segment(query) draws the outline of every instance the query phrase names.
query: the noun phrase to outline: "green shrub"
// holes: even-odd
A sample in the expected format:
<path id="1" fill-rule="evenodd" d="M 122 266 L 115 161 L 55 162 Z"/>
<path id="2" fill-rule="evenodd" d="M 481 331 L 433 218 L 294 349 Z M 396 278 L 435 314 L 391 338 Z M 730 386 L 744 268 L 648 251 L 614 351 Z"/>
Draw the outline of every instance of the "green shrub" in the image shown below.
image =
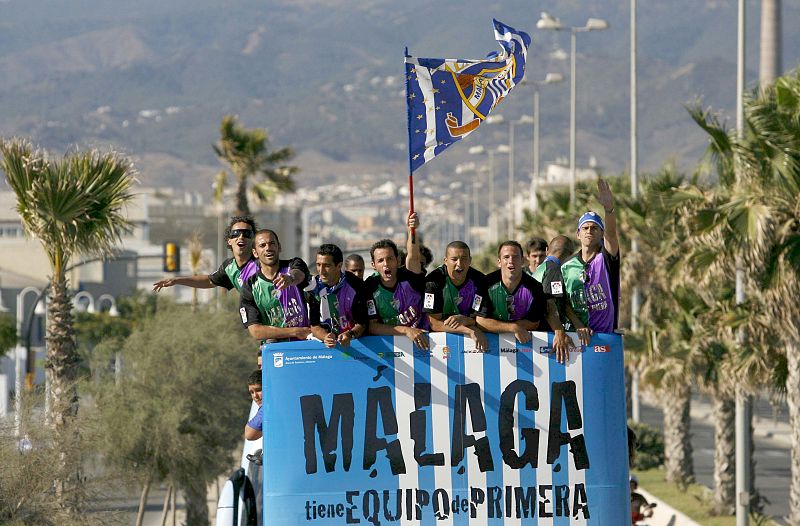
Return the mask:
<path id="1" fill-rule="evenodd" d="M 637 437 L 637 445 L 632 468 L 640 470 L 646 470 L 659 467 L 663 464 L 665 458 L 663 437 L 660 430 L 652 426 L 642 423 L 637 423 L 631 420 L 627 424 L 635 433 Z"/>

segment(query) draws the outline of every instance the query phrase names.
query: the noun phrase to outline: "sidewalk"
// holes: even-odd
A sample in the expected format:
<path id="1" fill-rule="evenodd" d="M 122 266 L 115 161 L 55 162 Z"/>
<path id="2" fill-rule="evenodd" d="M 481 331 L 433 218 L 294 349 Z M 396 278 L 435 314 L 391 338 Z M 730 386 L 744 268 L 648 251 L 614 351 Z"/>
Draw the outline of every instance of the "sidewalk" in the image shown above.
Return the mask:
<path id="1" fill-rule="evenodd" d="M 671 507 L 667 504 L 640 487 L 637 491 L 641 494 L 651 503 L 657 503 L 657 505 L 653 510 L 653 516 L 647 519 L 643 523 L 648 525 L 665 526 L 701 526 L 687 516 Z"/>

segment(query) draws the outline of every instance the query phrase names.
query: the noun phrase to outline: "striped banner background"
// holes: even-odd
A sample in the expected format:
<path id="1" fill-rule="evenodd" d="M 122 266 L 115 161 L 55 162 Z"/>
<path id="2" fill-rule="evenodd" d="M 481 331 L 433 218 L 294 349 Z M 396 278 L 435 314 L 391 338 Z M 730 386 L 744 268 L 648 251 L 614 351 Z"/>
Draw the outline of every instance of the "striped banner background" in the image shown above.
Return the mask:
<path id="1" fill-rule="evenodd" d="M 559 365 L 551 352 L 552 334 L 535 332 L 529 344 L 519 344 L 512 334 L 489 335 L 490 350 L 480 354 L 471 340 L 455 334 L 431 333 L 429 351 L 414 348 L 406 337 L 371 337 L 359 339 L 348 350 L 326 349 L 319 342 L 297 342 L 269 345 L 264 358 L 264 525 L 316 524 L 325 525 L 490 525 L 605 526 L 630 524 L 622 337 L 598 334 L 580 353 L 572 353 L 568 366 Z M 505 442 L 514 446 L 507 456 L 521 458 L 522 467 L 507 462 L 501 449 L 503 422 L 513 422 Z M 509 386 L 528 389 L 514 395 Z"/>

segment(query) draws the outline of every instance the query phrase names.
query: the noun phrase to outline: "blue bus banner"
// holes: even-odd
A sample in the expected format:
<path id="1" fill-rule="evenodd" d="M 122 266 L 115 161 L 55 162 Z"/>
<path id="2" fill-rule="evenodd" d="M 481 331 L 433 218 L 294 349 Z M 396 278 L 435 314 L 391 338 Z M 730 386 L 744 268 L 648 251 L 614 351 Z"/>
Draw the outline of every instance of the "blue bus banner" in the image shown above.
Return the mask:
<path id="1" fill-rule="evenodd" d="M 333 525 L 571 525 L 608 526 L 631 524 L 622 343 L 620 335 L 598 334 L 578 352 L 571 353 L 568 365 L 558 364 L 552 351 L 552 334 L 533 331 L 530 343 L 520 344 L 512 334 L 489 335 L 489 350 L 480 353 L 471 339 L 454 334 L 430 333 L 430 350 L 417 349 L 406 337 L 366 337 L 353 341 L 349 348 L 326 349 L 320 342 L 291 342 L 267 345 L 263 359 L 264 453 L 264 525 L 273 526 L 306 524 Z"/>

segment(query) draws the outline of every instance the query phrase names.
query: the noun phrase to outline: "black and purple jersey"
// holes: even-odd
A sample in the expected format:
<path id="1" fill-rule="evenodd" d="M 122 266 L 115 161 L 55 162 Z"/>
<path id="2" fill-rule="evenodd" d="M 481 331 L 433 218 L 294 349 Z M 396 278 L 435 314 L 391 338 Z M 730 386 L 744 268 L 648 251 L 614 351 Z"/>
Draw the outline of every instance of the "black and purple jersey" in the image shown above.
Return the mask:
<path id="1" fill-rule="evenodd" d="M 367 299 L 367 313 L 370 320 L 375 320 L 388 325 L 399 325 L 429 330 L 428 320 L 423 310 L 423 296 L 425 289 L 425 275 L 411 272 L 404 268 L 399 268 L 397 272 L 397 281 L 395 287 L 391 289 L 384 287 L 378 274 L 371 275 L 364 283 Z"/>
<path id="2" fill-rule="evenodd" d="M 292 270 L 297 269 L 302 271 L 304 275 L 304 282 L 279 290 L 275 287 L 272 281 L 266 278 L 260 269 L 250 279 L 246 281 L 241 290 L 240 309 L 243 324 L 247 327 L 254 324 L 258 324 L 281 328 L 288 327 L 309 327 L 309 322 L 307 308 L 303 289 L 308 285 L 309 273 L 306 265 L 299 257 L 291 260 L 283 260 L 279 262 L 280 274 L 287 274 Z"/>
<path id="3" fill-rule="evenodd" d="M 426 289 L 424 301 L 424 309 L 427 314 L 441 314 L 443 319 L 458 314 L 470 317 L 476 316 L 489 317 L 490 303 L 485 285 L 486 275 L 471 267 L 467 270 L 466 279 L 460 286 L 456 286 L 449 277 L 445 266 L 440 266 L 429 273 L 426 278 Z"/>
<path id="4" fill-rule="evenodd" d="M 242 267 L 239 267 L 235 259 L 231 257 L 224 261 L 217 271 L 209 275 L 209 280 L 216 286 L 222 287 L 228 290 L 235 288 L 240 291 L 245 282 L 258 272 L 258 261 L 254 258 L 249 259 Z"/>
<path id="5" fill-rule="evenodd" d="M 309 308 L 310 322 L 311 326 L 321 326 L 330 332 L 338 335 L 352 329 L 358 324 L 366 326 L 368 321 L 366 311 L 366 301 L 363 291 L 363 281 L 351 273 L 342 271 L 339 280 L 336 285 L 329 287 L 316 276 L 311 281 L 305 292 Z"/>
<path id="6" fill-rule="evenodd" d="M 545 318 L 547 298 L 540 283 L 527 274 L 522 273 L 521 279 L 515 290 L 507 291 L 501 280 L 501 271 L 497 270 L 486 276 L 486 283 L 492 306 L 490 317 L 502 321 L 517 321 L 523 319 L 533 321 L 544 322 Z"/>

